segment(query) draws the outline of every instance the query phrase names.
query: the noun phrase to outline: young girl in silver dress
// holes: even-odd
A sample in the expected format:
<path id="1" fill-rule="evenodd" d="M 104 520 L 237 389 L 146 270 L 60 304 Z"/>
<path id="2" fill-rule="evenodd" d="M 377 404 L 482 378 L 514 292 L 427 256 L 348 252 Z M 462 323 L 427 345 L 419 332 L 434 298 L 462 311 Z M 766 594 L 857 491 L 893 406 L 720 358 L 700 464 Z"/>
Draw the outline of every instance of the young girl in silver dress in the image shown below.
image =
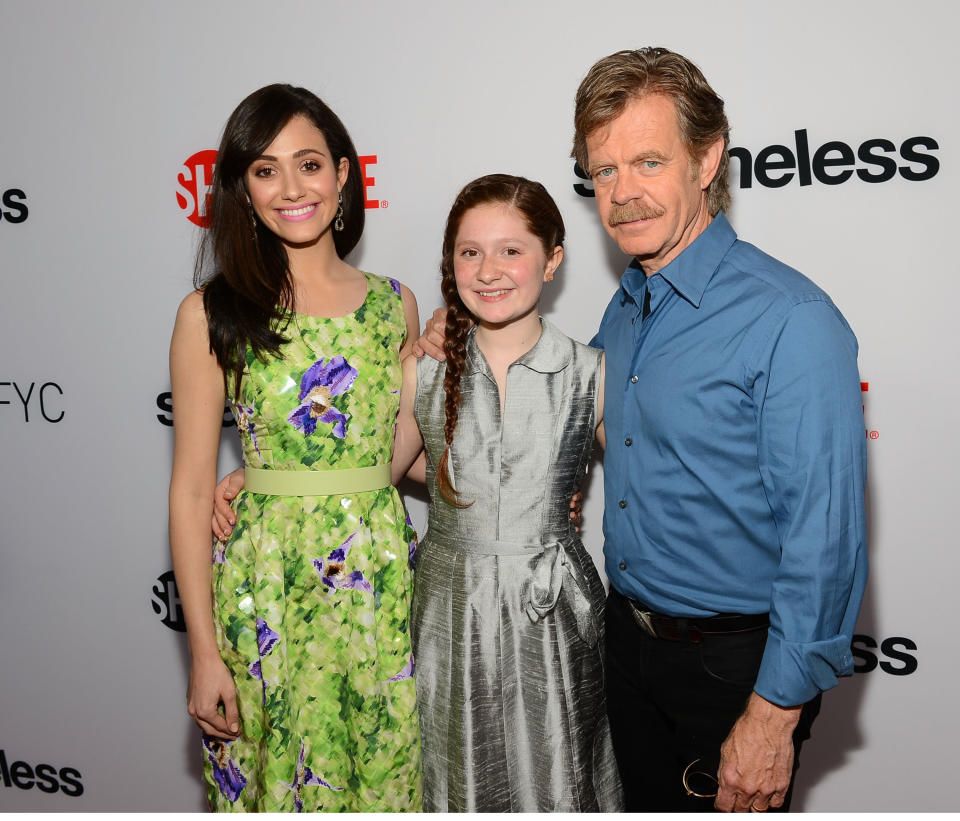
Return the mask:
<path id="1" fill-rule="evenodd" d="M 424 769 L 425 811 L 607 812 L 620 809 L 620 789 L 605 709 L 602 662 L 603 585 L 570 520 L 568 503 L 583 477 L 597 432 L 602 437 L 603 353 L 569 339 L 538 314 L 541 291 L 562 261 L 564 228 L 559 211 L 542 184 L 498 173 L 471 182 L 459 193 L 447 220 L 441 264 L 442 288 L 447 305 L 445 361 L 407 358 L 393 459 L 395 473 L 426 447 L 430 503 L 428 529 L 417 554 L 412 622 Z"/>

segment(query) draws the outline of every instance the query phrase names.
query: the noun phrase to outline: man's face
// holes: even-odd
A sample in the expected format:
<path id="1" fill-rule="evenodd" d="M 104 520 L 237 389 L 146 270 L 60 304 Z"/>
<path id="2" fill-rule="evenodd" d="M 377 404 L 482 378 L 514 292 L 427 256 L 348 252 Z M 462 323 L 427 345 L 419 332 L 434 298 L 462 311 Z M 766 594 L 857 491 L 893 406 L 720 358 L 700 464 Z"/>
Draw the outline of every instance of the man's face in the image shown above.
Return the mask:
<path id="1" fill-rule="evenodd" d="M 635 256 L 649 276 L 671 261 L 705 229 L 711 219 L 706 203 L 705 189 L 714 175 L 719 155 L 713 146 L 699 165 L 692 162 L 682 140 L 674 103 L 668 96 L 651 94 L 630 102 L 619 117 L 587 136 L 588 171 L 593 181 L 599 214 L 607 231 L 625 253 Z"/>

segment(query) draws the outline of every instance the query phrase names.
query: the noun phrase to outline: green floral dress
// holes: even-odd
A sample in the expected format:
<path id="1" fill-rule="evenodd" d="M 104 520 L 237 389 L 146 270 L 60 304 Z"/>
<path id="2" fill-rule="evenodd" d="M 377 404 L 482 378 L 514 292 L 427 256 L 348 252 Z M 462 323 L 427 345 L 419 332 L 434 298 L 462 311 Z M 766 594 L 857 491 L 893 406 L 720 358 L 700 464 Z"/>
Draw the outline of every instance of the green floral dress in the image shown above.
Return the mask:
<path id="1" fill-rule="evenodd" d="M 409 626 L 412 559 L 417 537 L 393 486 L 376 491 L 322 496 L 277 496 L 241 491 L 234 503 L 237 521 L 229 541 L 214 544 L 213 569 L 214 613 L 221 653 L 234 678 L 242 724 L 241 736 L 231 743 L 204 735 L 203 752 L 210 805 L 216 811 L 416 811 L 421 809 L 421 762 Z M 332 319 L 294 314 L 279 358 L 258 361 L 249 351 L 239 399 L 233 406 L 248 467 L 289 471 L 364 467 L 389 462 L 401 380 L 398 352 L 405 335 L 405 320 L 397 281 L 366 274 L 368 290 L 364 304 L 352 314 Z"/>

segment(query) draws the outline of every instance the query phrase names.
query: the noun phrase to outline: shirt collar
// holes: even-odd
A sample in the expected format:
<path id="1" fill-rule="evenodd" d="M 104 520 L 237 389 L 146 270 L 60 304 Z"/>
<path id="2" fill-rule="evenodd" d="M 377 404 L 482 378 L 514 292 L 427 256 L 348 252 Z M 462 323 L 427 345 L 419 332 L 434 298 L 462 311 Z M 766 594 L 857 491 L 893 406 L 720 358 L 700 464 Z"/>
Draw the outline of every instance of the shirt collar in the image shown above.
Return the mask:
<path id="1" fill-rule="evenodd" d="M 541 373 L 554 373 L 563 370 L 569 363 L 569 346 L 566 342 L 568 338 L 541 316 L 541 336 L 531 349 L 513 363 Z M 476 342 L 476 325 L 469 332 L 467 337 L 464 376 L 476 372 L 492 377 L 491 371 Z"/>
<path id="2" fill-rule="evenodd" d="M 719 211 L 704 231 L 672 261 L 658 272 L 683 298 L 698 308 L 707 285 L 729 250 L 737 239 L 736 233 L 723 213 Z M 639 305 L 646 286 L 646 277 L 637 260 L 632 260 L 621 280 L 621 305 L 627 297 Z"/>

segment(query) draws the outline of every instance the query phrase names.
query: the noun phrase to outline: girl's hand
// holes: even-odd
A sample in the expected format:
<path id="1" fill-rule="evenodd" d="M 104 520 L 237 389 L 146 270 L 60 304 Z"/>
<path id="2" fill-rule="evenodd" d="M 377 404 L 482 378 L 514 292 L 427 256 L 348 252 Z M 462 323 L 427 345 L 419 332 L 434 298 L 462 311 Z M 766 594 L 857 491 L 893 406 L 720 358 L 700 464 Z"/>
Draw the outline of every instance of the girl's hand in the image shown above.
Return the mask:
<path id="1" fill-rule="evenodd" d="M 439 361 L 445 361 L 445 354 L 443 350 L 447 311 L 446 307 L 440 307 L 435 310 L 433 314 L 427 321 L 423 333 L 416 341 L 413 346 L 413 352 L 415 356 L 420 357 L 426 354 Z"/>
<path id="2" fill-rule="evenodd" d="M 191 667 L 187 696 L 188 711 L 204 733 L 227 740 L 233 740 L 239 736 L 240 726 L 235 687 L 231 674 L 221 659 L 217 657 L 194 662 Z"/>
<path id="3" fill-rule="evenodd" d="M 583 496 L 582 492 L 578 490 L 572 497 L 570 503 L 570 512 L 569 517 L 574 526 L 575 532 L 579 533 L 582 522 L 582 516 Z"/>
<path id="4" fill-rule="evenodd" d="M 217 485 L 214 492 L 214 509 L 212 519 L 212 530 L 215 537 L 222 541 L 226 540 L 232 532 L 233 526 L 236 522 L 236 517 L 229 503 L 244 488 L 245 482 L 243 468 L 239 468 L 223 478 Z"/>

